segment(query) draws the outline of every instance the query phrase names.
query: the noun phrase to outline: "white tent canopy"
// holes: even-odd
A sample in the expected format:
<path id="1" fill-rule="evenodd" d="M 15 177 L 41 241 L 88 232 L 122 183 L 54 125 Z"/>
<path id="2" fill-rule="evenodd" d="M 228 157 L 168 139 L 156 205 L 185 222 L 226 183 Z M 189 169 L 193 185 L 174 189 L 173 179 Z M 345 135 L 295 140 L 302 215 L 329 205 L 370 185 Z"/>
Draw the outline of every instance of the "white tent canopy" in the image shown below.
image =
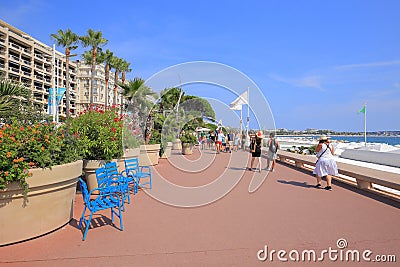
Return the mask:
<path id="1" fill-rule="evenodd" d="M 197 127 L 196 130 L 196 132 L 207 132 L 211 130 L 208 128 L 201 127 Z"/>

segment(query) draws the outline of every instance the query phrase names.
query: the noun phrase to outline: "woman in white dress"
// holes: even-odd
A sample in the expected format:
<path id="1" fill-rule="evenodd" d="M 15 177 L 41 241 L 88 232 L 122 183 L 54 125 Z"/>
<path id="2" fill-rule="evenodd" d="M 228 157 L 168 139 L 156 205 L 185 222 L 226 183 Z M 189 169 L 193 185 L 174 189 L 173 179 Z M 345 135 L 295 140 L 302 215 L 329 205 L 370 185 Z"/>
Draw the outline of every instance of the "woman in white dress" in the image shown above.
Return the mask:
<path id="1" fill-rule="evenodd" d="M 315 168 L 313 172 L 316 176 L 317 182 L 316 188 L 321 188 L 321 184 L 322 178 L 326 178 L 327 185 L 324 189 L 331 191 L 332 189 L 331 185 L 332 175 L 338 175 L 338 170 L 336 162 L 333 156 L 334 154 L 334 148 L 332 144 L 331 145 L 328 138 L 326 135 L 322 135 L 319 140 L 319 143 L 316 149 L 318 161 L 317 162 Z"/>

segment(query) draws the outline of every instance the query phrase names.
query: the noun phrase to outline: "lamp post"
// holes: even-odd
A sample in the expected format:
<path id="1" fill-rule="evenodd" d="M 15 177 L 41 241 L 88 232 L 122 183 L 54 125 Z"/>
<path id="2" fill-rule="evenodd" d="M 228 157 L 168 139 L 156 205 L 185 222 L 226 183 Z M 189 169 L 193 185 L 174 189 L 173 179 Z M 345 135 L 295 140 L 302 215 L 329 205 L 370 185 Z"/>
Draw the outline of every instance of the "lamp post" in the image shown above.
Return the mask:
<path id="1" fill-rule="evenodd" d="M 57 88 L 56 87 L 56 80 L 55 55 L 55 44 L 53 44 L 52 57 L 52 63 L 53 79 L 52 88 L 53 86 L 52 101 L 53 105 L 52 106 L 53 122 L 58 122 L 58 117 L 56 113 L 57 112 L 56 93 Z"/>

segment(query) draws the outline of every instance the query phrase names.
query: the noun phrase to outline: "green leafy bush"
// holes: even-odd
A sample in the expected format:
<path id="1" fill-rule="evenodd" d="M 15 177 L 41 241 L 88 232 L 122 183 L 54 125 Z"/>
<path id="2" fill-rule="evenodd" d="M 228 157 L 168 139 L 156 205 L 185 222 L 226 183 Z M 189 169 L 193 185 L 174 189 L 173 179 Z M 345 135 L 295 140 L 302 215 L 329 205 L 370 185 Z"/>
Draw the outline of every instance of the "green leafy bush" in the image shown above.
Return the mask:
<path id="1" fill-rule="evenodd" d="M 78 148 L 78 141 L 76 137 L 69 134 L 69 131 L 64 127 L 58 127 L 54 124 L 40 123 L 33 125 L 24 126 L 19 122 L 14 122 L 11 124 L 5 124 L 0 130 L 0 189 L 4 189 L 8 184 L 15 181 L 20 183 L 26 192 L 28 192 L 28 185 L 25 179 L 30 176 L 29 169 L 34 168 L 45 168 L 66 163 L 73 162 L 81 158 L 81 154 Z"/>
<path id="2" fill-rule="evenodd" d="M 77 137 L 80 149 L 82 150 L 83 158 L 89 160 L 110 160 L 119 158 L 123 155 L 122 138 L 122 129 L 123 123 L 122 118 L 114 108 L 109 108 L 105 110 L 98 108 L 90 109 L 79 114 L 78 117 L 74 118 L 67 122 L 71 134 Z"/>
<path id="3" fill-rule="evenodd" d="M 183 145 L 184 144 L 197 144 L 198 142 L 198 141 L 197 137 L 192 134 L 188 133 L 187 133 L 183 135 L 182 135 L 180 139 Z"/>

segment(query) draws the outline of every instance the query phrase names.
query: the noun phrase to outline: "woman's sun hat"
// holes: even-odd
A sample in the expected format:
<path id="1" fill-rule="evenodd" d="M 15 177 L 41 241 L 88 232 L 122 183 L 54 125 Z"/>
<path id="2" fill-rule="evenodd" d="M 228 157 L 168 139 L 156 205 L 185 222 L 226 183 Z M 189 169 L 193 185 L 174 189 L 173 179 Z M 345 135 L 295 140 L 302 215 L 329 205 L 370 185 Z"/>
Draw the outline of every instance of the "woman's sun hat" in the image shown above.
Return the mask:
<path id="1" fill-rule="evenodd" d="M 329 138 L 331 138 L 326 135 L 321 135 L 319 139 L 319 141 L 325 141 L 329 139 Z"/>
<path id="2" fill-rule="evenodd" d="M 258 131 L 256 135 L 258 138 L 263 138 L 264 136 L 262 132 L 260 131 Z"/>

